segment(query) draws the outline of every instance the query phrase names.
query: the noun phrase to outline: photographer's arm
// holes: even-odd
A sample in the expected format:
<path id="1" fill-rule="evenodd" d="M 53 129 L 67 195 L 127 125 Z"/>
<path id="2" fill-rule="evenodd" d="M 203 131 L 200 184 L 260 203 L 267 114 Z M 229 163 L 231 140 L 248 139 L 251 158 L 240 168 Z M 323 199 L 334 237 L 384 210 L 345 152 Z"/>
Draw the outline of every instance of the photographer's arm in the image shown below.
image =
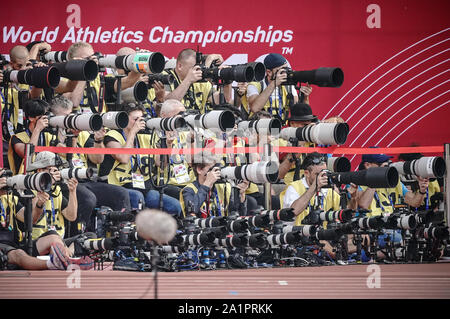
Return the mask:
<path id="1" fill-rule="evenodd" d="M 305 210 L 310 202 L 311 198 L 315 195 L 315 187 L 311 187 L 307 189 L 307 191 L 296 200 L 292 203 L 290 207 L 294 209 L 294 215 L 298 215 Z"/>
<path id="2" fill-rule="evenodd" d="M 291 162 L 291 158 L 292 160 L 293 158 L 291 153 L 288 153 L 282 161 L 279 166 L 279 173 L 278 177 L 279 179 L 283 179 L 287 173 L 288 173 L 292 166 L 293 162 Z"/>
<path id="3" fill-rule="evenodd" d="M 104 142 L 103 142 L 106 132 L 104 128 L 102 128 L 98 131 L 94 131 L 94 143 L 93 147 L 98 148 L 105 148 Z M 103 162 L 104 158 L 104 154 L 88 154 L 88 159 L 94 164 L 100 164 Z"/>
<path id="4" fill-rule="evenodd" d="M 50 199 L 50 195 L 44 192 L 38 192 L 34 198 L 32 200 L 32 223 L 35 224 L 37 223 L 44 211 L 44 206 L 46 202 Z M 23 223 L 24 221 L 24 213 L 25 209 L 20 209 L 22 210 L 18 211 L 16 216 L 19 221 Z"/>
<path id="5" fill-rule="evenodd" d="M 171 99 L 175 99 L 180 101 L 183 99 L 191 85 L 192 84 L 202 79 L 202 72 L 200 67 L 198 66 L 193 66 L 195 67 L 191 68 L 186 76 L 181 82 L 177 88 L 166 96 L 166 100 Z"/>
<path id="6" fill-rule="evenodd" d="M 56 88 L 55 89 L 55 93 L 62 94 L 72 92 L 76 89 L 77 86 L 79 81 L 67 80 L 69 79 L 62 78 L 60 82 Z"/>
<path id="7" fill-rule="evenodd" d="M 272 94 L 275 89 L 275 81 L 272 81 L 260 94 L 256 94 L 249 97 L 248 96 L 248 101 L 251 112 L 256 113 L 262 110 L 269 99 L 270 95 Z"/>
<path id="8" fill-rule="evenodd" d="M 78 183 L 78 182 L 74 177 L 67 182 L 69 190 L 69 195 L 68 206 L 63 210 L 62 211 L 63 216 L 69 221 L 72 222 L 76 220 L 77 218 L 77 214 L 78 204 L 77 199 L 76 190 Z"/>
<path id="9" fill-rule="evenodd" d="M 360 192 L 358 200 L 358 205 L 361 209 L 365 209 L 365 210 L 369 209 L 370 206 L 374 197 L 376 189 L 371 188 L 367 188 L 365 191 L 361 192 Z"/>
<path id="10" fill-rule="evenodd" d="M 421 206 L 426 196 L 426 192 L 428 188 L 429 183 L 429 179 L 425 178 L 418 177 L 419 188 L 417 192 L 413 192 L 409 191 L 405 194 L 404 199 L 407 204 L 413 207 L 417 207 Z"/>
<path id="11" fill-rule="evenodd" d="M 74 89 L 69 93 L 65 93 L 64 96 L 71 100 L 73 104 L 73 108 L 75 108 L 79 107 L 84 95 L 84 91 L 86 86 L 86 81 L 76 81 L 76 83 Z"/>
<path id="12" fill-rule="evenodd" d="M 128 75 L 122 78 L 121 79 L 121 91 L 134 86 L 136 82 L 140 80 L 141 78 L 141 74 L 133 71 L 130 71 Z M 114 83 L 114 92 L 117 92 L 117 79 Z"/>

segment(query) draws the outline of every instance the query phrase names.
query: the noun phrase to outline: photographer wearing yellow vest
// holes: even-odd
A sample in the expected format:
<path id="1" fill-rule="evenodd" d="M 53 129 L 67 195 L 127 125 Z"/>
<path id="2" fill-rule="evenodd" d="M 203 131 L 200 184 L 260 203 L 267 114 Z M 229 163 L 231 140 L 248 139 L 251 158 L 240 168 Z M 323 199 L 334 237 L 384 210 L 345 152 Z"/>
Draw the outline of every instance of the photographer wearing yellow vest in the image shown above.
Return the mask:
<path id="1" fill-rule="evenodd" d="M 166 95 L 166 99 L 175 99 L 181 101 L 187 110 L 195 110 L 203 114 L 211 110 L 209 105 L 214 97 L 214 104 L 219 104 L 218 92 L 213 93 L 213 85 L 207 80 L 202 80 L 202 66 L 199 65 L 197 59 L 197 52 L 191 49 L 184 49 L 178 54 L 175 68 L 167 72 L 173 75 L 175 80 L 170 86 L 171 92 Z M 206 57 L 204 65 L 207 68 L 211 67 L 214 61 L 214 67 L 222 67 L 223 59 L 221 55 L 217 54 L 211 54 Z M 232 92 L 231 83 L 225 83 L 224 90 L 224 95 L 227 101 L 230 101 Z"/>
<path id="2" fill-rule="evenodd" d="M 294 86 L 281 85 L 287 80 L 287 74 L 285 68 L 288 67 L 288 62 L 282 55 L 275 53 L 269 53 L 264 59 L 264 64 L 266 68 L 266 76 L 264 80 L 260 82 L 253 82 L 249 83 L 245 95 L 241 97 L 242 103 L 245 109 L 247 104 L 250 111 L 250 115 L 262 110 L 268 111 L 272 116 L 276 116 L 284 123 L 289 112 L 289 96 L 292 103 L 298 103 L 299 99 L 298 94 Z M 309 104 L 309 95 L 313 89 L 309 86 L 303 87 L 302 92 L 306 98 L 301 102 Z"/>
<path id="3" fill-rule="evenodd" d="M 279 179 L 282 179 L 286 185 L 290 185 L 292 182 L 297 181 L 302 177 L 301 163 L 305 156 L 305 154 L 280 153 Z M 290 115 L 287 119 L 289 127 L 300 128 L 318 122 L 317 116 L 313 115 L 310 105 L 305 103 L 296 103 L 290 109 Z M 308 147 L 313 146 L 315 144 L 303 141 L 298 141 L 297 147 Z M 291 146 L 292 142 L 286 141 L 286 144 L 281 146 Z"/>
<path id="4" fill-rule="evenodd" d="M 183 211 L 185 217 L 194 213 L 197 217 L 206 218 L 212 216 L 226 216 L 231 212 L 236 211 L 242 216 L 247 215 L 247 204 L 245 192 L 248 187 L 248 181 L 243 181 L 234 187 L 228 182 L 217 182 L 221 179 L 220 168 L 216 165 L 217 161 L 215 157 L 209 153 L 203 153 L 203 159 L 201 163 L 194 162 L 192 166 L 197 180 L 184 187 L 180 195 L 180 201 Z"/>
<path id="5" fill-rule="evenodd" d="M 46 130 L 49 125 L 48 122 L 48 118 L 46 114 L 49 109 L 48 103 L 39 99 L 25 101 L 24 110 L 26 119 L 25 126 L 25 131 L 16 134 L 12 136 L 9 143 L 8 156 L 9 166 L 14 174 L 23 173 L 23 161 L 25 149 L 25 144 L 30 143 L 36 146 L 56 146 L 57 142 L 57 137 Z"/>
<path id="6" fill-rule="evenodd" d="M 159 208 L 159 203 L 160 193 L 154 189 L 150 179 L 151 159 L 149 155 L 141 154 L 111 154 L 114 161 L 113 165 L 108 176 L 108 183 L 111 184 L 125 187 L 129 193 L 132 210 L 139 208 L 139 202 L 150 208 Z M 128 113 L 129 119 L 128 126 L 122 130 L 111 130 L 105 135 L 104 143 L 107 148 L 140 148 L 147 149 L 155 147 L 151 140 L 152 135 L 143 131 L 146 126 L 144 119 L 145 111 L 142 106 L 131 103 L 124 105 L 124 111 Z M 174 215 L 178 215 L 182 212 L 178 200 L 164 194 L 163 197 L 163 210 Z"/>
<path id="7" fill-rule="evenodd" d="M 23 235 L 21 228 L 25 209 L 19 200 L 18 196 L 14 195 L 11 191 L 7 190 L 6 177 L 0 177 L 0 255 L 6 256 L 6 263 L 2 265 L 3 256 L 0 256 L 0 268 L 5 267 L 10 270 L 16 267 L 27 270 L 65 270 L 69 265 L 74 264 L 78 265 L 82 269 L 89 269 L 93 267 L 93 263 L 91 259 L 87 257 L 79 258 L 70 258 L 71 254 L 67 247 L 65 247 L 61 237 L 57 234 L 53 232 L 48 232 L 37 239 L 33 241 L 33 250 L 31 256 L 26 253 L 24 249 Z M 41 256 L 49 254 L 49 260 L 38 259 L 36 256 Z M 33 212 L 36 210 L 37 198 L 33 199 Z M 0 176 L 4 175 L 5 171 L 0 168 Z"/>
<path id="8" fill-rule="evenodd" d="M 409 191 L 400 180 L 395 188 L 383 189 L 374 189 L 362 186 L 359 187 L 358 204 L 360 208 L 372 211 L 367 215 L 368 217 L 382 215 L 394 212 L 394 205 L 399 204 L 403 202 L 413 207 L 419 207 L 424 202 L 429 184 L 429 179 L 418 177 L 418 190 L 415 192 Z M 367 169 L 371 167 L 384 167 L 388 166 L 391 157 L 384 154 L 366 154 L 362 156 L 362 162 L 360 163 L 359 170 Z"/>
<path id="9" fill-rule="evenodd" d="M 304 218 L 308 216 L 313 207 L 318 205 L 322 211 L 334 210 L 335 211 L 340 209 L 340 195 L 332 188 L 322 188 L 328 184 L 328 179 L 326 175 L 327 166 L 323 156 L 318 153 L 311 153 L 306 156 L 302 164 L 304 171 L 304 177 L 300 180 L 291 183 L 280 195 L 280 199 L 282 208 L 294 208 L 294 212 L 296 216 L 295 225 L 301 225 Z"/>
<path id="10" fill-rule="evenodd" d="M 71 223 L 69 236 L 74 236 L 83 230 L 80 224 L 84 223 L 86 232 L 94 232 L 94 208 L 97 206 L 105 206 L 109 207 L 114 211 L 130 210 L 130 201 L 128 191 L 121 187 L 91 180 L 79 182 L 77 189 L 77 197 L 84 199 L 78 203 L 77 217 L 76 221 Z M 103 141 L 106 133 L 105 128 L 95 131 L 91 134 L 90 132 L 59 128 L 58 131 L 58 137 L 61 146 L 66 146 L 65 143 L 70 141 L 70 137 L 72 147 L 87 148 L 91 147 L 100 148 L 105 148 Z M 71 157 L 71 164 L 74 169 L 85 169 L 102 163 L 104 159 L 104 154 L 90 154 L 74 153 Z M 72 102 L 68 99 L 62 96 L 58 96 L 52 99 L 51 108 L 52 114 L 56 116 L 66 116 L 72 113 Z M 60 155 L 66 158 L 66 154 Z"/>

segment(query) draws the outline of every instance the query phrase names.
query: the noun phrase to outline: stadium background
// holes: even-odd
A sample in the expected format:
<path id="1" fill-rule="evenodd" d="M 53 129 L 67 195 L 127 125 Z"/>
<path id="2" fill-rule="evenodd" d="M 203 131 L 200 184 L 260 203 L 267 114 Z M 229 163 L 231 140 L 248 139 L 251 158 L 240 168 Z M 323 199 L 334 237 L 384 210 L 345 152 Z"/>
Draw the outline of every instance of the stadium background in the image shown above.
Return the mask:
<path id="1" fill-rule="evenodd" d="M 322 88 L 315 86 L 310 100 L 314 113 L 321 118 L 339 115 L 349 123 L 351 130 L 345 146 L 364 147 L 377 145 L 381 147 L 441 145 L 449 141 L 450 133 L 449 81 L 450 37 L 449 18 L 450 2 L 444 0 L 427 2 L 418 0 L 402 1 L 381 0 L 377 1 L 335 0 L 315 2 L 307 1 L 263 0 L 256 2 L 235 1 L 187 1 L 170 3 L 136 0 L 131 2 L 117 1 L 54 1 L 24 2 L 20 9 L 12 2 L 4 3 L 1 30 L 2 53 L 7 53 L 13 45 L 27 44 L 33 40 L 46 40 L 51 43 L 53 50 L 66 50 L 74 40 L 88 40 L 99 53 L 113 54 L 124 45 L 162 52 L 167 58 L 176 57 L 179 51 L 187 47 L 199 50 L 203 53 L 221 53 L 227 63 L 242 63 L 255 60 L 270 52 L 283 53 L 294 70 L 308 70 L 326 66 L 341 67 L 345 75 L 344 84 L 339 88 Z M 354 168 L 360 159 L 353 155 L 352 162 Z M 164 29 L 170 31 L 164 38 Z"/>

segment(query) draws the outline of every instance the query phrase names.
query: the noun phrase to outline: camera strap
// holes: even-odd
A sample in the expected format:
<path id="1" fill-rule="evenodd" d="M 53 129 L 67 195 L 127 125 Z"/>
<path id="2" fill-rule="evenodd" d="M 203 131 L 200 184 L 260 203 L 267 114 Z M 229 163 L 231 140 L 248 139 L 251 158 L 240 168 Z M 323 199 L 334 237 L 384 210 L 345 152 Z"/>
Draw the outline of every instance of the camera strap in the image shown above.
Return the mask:
<path id="1" fill-rule="evenodd" d="M 147 98 L 147 102 L 150 106 L 150 110 L 147 108 L 145 108 L 146 111 L 148 115 L 152 117 L 152 118 L 156 118 L 157 116 L 156 112 L 153 105 L 153 102 Z"/>
<path id="2" fill-rule="evenodd" d="M 85 91 L 88 102 L 88 104 L 93 114 L 94 113 L 100 113 L 96 110 L 96 106 L 98 106 L 98 97 L 95 88 L 91 86 L 89 81 L 86 81 L 86 87 Z"/>
<path id="3" fill-rule="evenodd" d="M 0 205 L 1 213 L 0 211 L 1 216 L 0 220 L 2 228 L 6 228 L 7 222 L 8 222 L 6 212 L 2 202 L 1 201 L 0 199 Z"/>
<path id="4" fill-rule="evenodd" d="M 194 109 L 198 111 L 200 111 L 200 109 L 196 102 L 196 98 L 195 89 L 193 85 L 194 84 L 191 84 L 188 89 L 188 90 L 183 98 L 183 99 L 188 101 L 189 103 L 189 107 L 190 109 Z M 175 71 L 171 71 L 171 72 L 174 76 L 175 80 L 173 83 L 174 87 L 174 90 L 178 87 L 181 82 L 176 72 Z"/>

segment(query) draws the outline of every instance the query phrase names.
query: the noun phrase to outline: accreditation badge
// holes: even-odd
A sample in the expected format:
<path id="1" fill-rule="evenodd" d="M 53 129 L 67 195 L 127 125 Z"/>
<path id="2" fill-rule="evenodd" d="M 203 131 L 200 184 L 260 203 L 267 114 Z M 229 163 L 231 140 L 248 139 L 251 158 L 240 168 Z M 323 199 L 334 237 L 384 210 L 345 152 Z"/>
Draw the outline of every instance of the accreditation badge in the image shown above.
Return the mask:
<path id="1" fill-rule="evenodd" d="M 189 182 L 190 180 L 190 178 L 187 170 L 185 165 L 184 164 L 180 164 L 178 165 L 174 165 L 173 170 L 175 178 L 178 184 L 184 184 Z"/>
<path id="2" fill-rule="evenodd" d="M 73 158 L 72 161 L 73 167 L 76 168 L 84 168 L 84 162 L 79 158 Z"/>
<path id="3" fill-rule="evenodd" d="M 133 188 L 145 189 L 144 175 L 137 173 L 132 173 L 132 180 Z"/>

